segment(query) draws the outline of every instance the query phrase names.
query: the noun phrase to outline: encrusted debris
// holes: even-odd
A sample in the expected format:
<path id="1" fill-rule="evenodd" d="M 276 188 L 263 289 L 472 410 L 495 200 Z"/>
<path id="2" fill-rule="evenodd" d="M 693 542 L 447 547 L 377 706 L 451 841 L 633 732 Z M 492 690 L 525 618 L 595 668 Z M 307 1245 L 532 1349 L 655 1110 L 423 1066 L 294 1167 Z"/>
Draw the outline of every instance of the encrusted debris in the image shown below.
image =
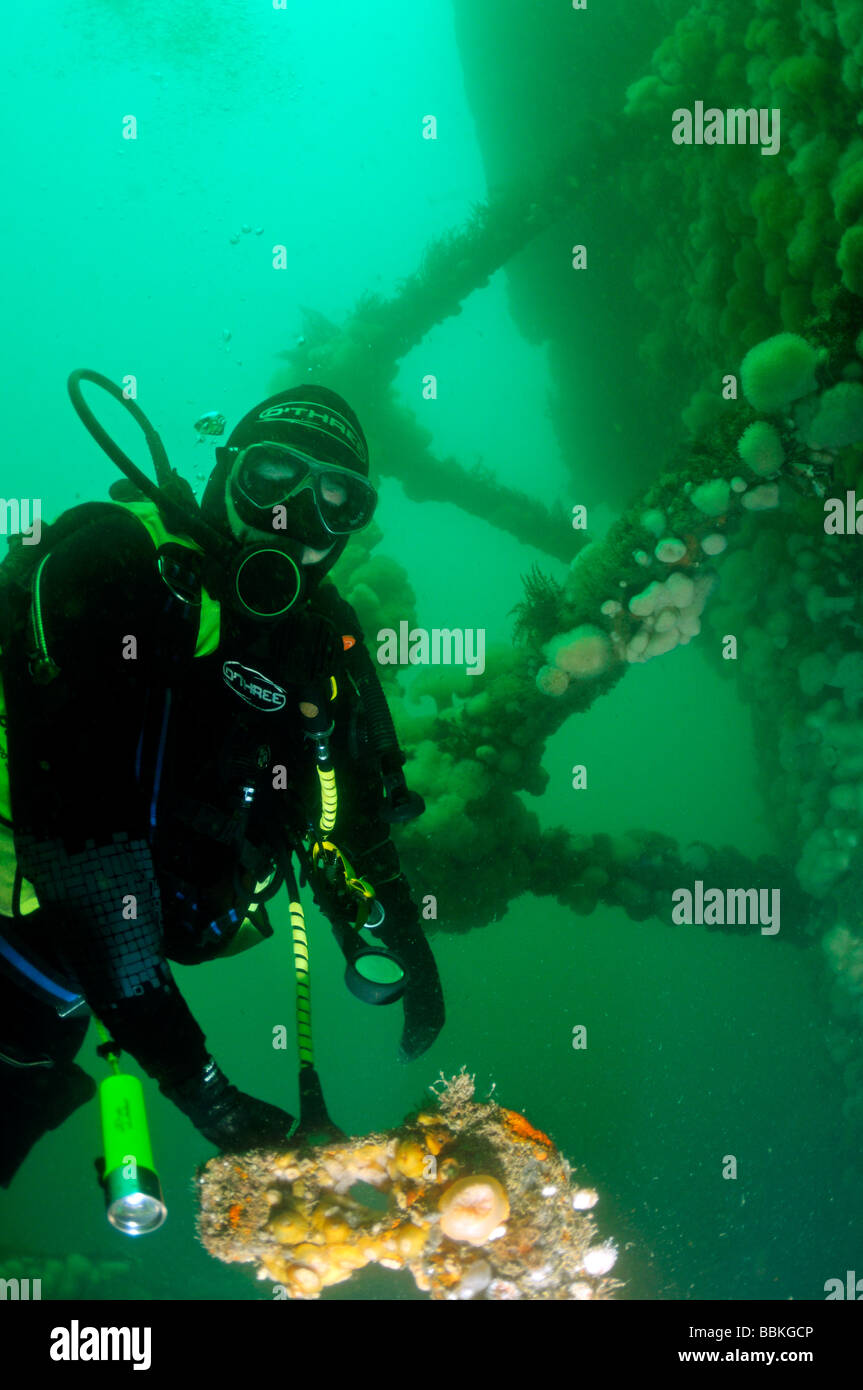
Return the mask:
<path id="1" fill-rule="evenodd" d="M 474 1101 L 474 1078 L 463 1070 L 434 1084 L 435 1101 L 394 1130 L 282 1152 L 260 1150 L 210 1159 L 199 1175 L 199 1232 L 206 1250 L 221 1261 L 255 1264 L 259 1279 L 274 1281 L 289 1298 L 311 1299 L 370 1263 L 411 1272 L 417 1285 L 433 1299 L 607 1300 L 623 1284 L 608 1276 L 618 1253 L 611 1240 L 602 1241 L 583 1194 L 597 1195 L 574 1180 L 572 1169 L 548 1136 L 522 1116 L 495 1103 Z"/>

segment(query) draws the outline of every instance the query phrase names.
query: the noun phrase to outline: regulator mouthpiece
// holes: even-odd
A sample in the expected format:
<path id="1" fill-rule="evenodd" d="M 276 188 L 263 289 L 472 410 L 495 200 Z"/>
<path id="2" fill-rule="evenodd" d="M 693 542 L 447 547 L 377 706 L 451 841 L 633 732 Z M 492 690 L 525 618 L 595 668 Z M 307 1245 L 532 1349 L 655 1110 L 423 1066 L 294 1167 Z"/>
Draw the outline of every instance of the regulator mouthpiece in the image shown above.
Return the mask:
<path id="1" fill-rule="evenodd" d="M 244 549 L 236 560 L 233 583 L 235 597 L 241 611 L 247 616 L 260 621 L 277 619 L 285 615 L 304 595 L 304 581 L 302 571 L 296 559 L 285 548 L 262 544 Z"/>

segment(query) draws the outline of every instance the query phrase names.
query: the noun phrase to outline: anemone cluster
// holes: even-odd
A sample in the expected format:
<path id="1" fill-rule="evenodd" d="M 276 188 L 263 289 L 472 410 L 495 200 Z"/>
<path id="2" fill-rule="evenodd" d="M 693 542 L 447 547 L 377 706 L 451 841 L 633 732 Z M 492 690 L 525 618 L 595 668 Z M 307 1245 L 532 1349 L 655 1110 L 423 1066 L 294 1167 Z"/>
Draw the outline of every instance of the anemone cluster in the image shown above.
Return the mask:
<path id="1" fill-rule="evenodd" d="M 702 438 L 723 408 L 714 385 L 732 360 L 777 332 L 803 333 L 812 316 L 830 309 L 837 283 L 856 296 L 863 295 L 863 142 L 858 123 L 863 57 L 863 6 L 859 0 L 806 0 L 794 5 L 775 0 L 697 0 L 656 48 L 648 72 L 629 86 L 625 111 L 639 137 L 640 157 L 626 175 L 630 197 L 652 210 L 653 233 L 645 244 L 635 276 L 636 286 L 654 307 L 655 324 L 640 346 L 645 370 L 659 374 L 679 373 L 681 360 L 699 364 L 702 380 L 682 415 L 693 435 Z M 777 154 L 762 158 L 750 148 L 690 149 L 684 159 L 669 138 L 671 111 L 689 106 L 695 96 L 720 109 L 749 108 L 781 111 L 781 143 Z"/>
<path id="2" fill-rule="evenodd" d="M 798 335 L 783 332 L 752 347 L 739 367 L 747 417 L 758 411 L 761 416 L 738 428 L 729 414 L 717 446 L 680 472 L 665 478 L 647 494 L 645 507 L 632 510 L 611 532 L 603 546 L 589 545 L 574 558 L 560 601 L 560 623 L 567 623 L 575 613 L 589 620 L 560 632 L 541 646 L 543 661 L 536 674 L 536 686 L 545 696 L 562 697 L 574 683 L 583 685 L 611 672 L 616 663 L 641 663 L 685 645 L 700 633 L 704 607 L 718 580 L 716 562 L 728 551 L 729 541 L 748 514 L 774 511 L 781 506 L 783 484 L 786 503 L 795 497 L 787 483 L 812 484 L 816 466 L 832 463 L 835 444 L 828 448 L 826 439 L 855 443 L 863 439 L 863 416 L 856 396 L 863 388 L 856 378 L 822 385 L 816 377 L 820 366 L 829 371 L 827 356 Z M 735 428 L 739 429 L 732 452 L 729 446 Z"/>
<path id="3" fill-rule="evenodd" d="M 857 885 L 863 864 L 859 826 L 863 800 L 863 573 L 858 534 L 825 533 L 825 514 L 831 499 L 788 493 L 783 514 L 744 523 L 735 539 L 735 550 L 723 567 L 721 587 L 706 616 L 713 641 L 706 646 L 715 659 L 724 633 L 738 634 L 738 654 L 735 663 L 718 662 L 726 675 L 734 671 L 742 698 L 750 705 L 762 761 L 764 796 L 779 839 L 787 847 L 800 889 L 811 897 L 806 930 L 823 938 L 833 1021 L 827 1043 L 844 1072 L 848 1116 L 863 1117 L 863 985 Z M 819 492 L 837 492 L 844 513 L 847 489 L 855 489 L 863 461 L 863 336 L 850 334 L 828 358 L 796 335 L 784 334 L 750 350 L 744 363 L 743 382 L 750 404 L 765 411 L 783 455 L 777 476 L 793 467 L 798 478 L 823 468 Z"/>
<path id="4" fill-rule="evenodd" d="M 439 927 L 458 931 L 496 920 L 522 892 L 551 893 L 581 913 L 608 901 L 641 919 L 659 909 L 666 873 L 676 882 L 690 849 L 658 848 L 650 831 L 634 832 L 620 853 L 594 837 L 542 830 L 518 794 L 540 795 L 548 779 L 541 763 L 547 737 L 635 667 L 687 645 L 709 624 L 707 651 L 751 705 L 763 763 L 765 796 L 781 841 L 793 857 L 803 933 L 822 935 L 836 1000 L 838 1050 L 853 1092 L 863 1097 L 863 1066 L 850 1039 L 859 1011 L 858 821 L 863 804 L 859 574 L 854 538 L 825 531 L 823 504 L 857 488 L 863 441 L 863 138 L 858 131 L 863 45 L 863 0 L 697 0 L 657 47 L 649 71 L 630 85 L 620 120 L 591 125 L 594 172 L 614 149 L 620 189 L 637 209 L 651 208 L 651 230 L 636 265 L 635 285 L 654 316 L 640 349 L 645 375 L 698 386 L 681 415 L 691 439 L 605 535 L 578 550 L 562 583 L 533 572 L 518 610 L 515 645 L 489 651 L 485 674 L 469 681 L 448 669 L 425 672 L 408 686 L 384 667 L 397 727 L 409 752 L 408 777 L 427 800 L 427 815 L 397 833 L 402 860 L 417 890 L 440 897 Z M 391 301 L 363 300 L 341 334 L 329 331 L 290 354 L 294 370 L 324 376 L 368 413 L 382 472 L 399 475 L 410 497 L 441 496 L 536 544 L 560 557 L 564 534 L 525 507 L 490 475 L 470 480 L 454 460 L 432 460 L 428 433 L 392 393 L 396 358 L 518 250 L 576 204 L 583 163 L 572 150 L 554 175 L 539 176 L 535 200 L 498 197 L 460 232 L 442 240 Z M 768 158 L 746 146 L 681 150 L 670 141 L 670 113 L 700 97 L 721 108 L 781 109 L 782 142 Z M 412 615 L 414 598 L 401 568 L 357 550 L 336 575 L 369 631 Z M 741 861 L 720 851 L 735 876 L 742 882 Z M 464 890 L 464 863 L 472 865 L 471 892 Z"/>
<path id="5" fill-rule="evenodd" d="M 563 901 L 595 906 L 599 898 L 640 916 L 655 894 L 638 890 L 639 869 L 599 863 L 584 871 L 568 847 L 562 857 L 580 886 L 598 874 L 598 894 L 569 894 L 557 871 L 537 876 L 534 864 L 547 860 L 538 821 L 517 796 L 518 789 L 539 795 L 548 781 L 541 762 L 545 740 L 565 719 L 605 693 L 626 670 L 689 643 L 700 632 L 703 613 L 725 571 L 757 587 L 757 568 L 738 558 L 738 536 L 808 506 L 811 516 L 815 463 L 839 464 L 839 453 L 808 446 L 801 421 L 817 417 L 852 363 L 833 364 L 820 349 L 796 335 L 782 334 L 753 347 L 740 367 L 745 399 L 729 419 L 719 446 L 694 456 L 681 482 L 681 471 L 667 472 L 606 536 L 578 553 L 563 585 L 527 578 L 528 601 L 519 614 L 522 645 L 489 648 L 486 673 L 477 678 L 444 666 L 416 671 L 406 686 L 394 668 L 381 668 L 391 681 L 390 704 L 408 755 L 408 777 L 427 802 L 426 815 L 398 832 L 400 853 L 419 894 L 432 890 L 444 906 L 438 925 L 453 931 L 496 917 L 512 898 L 527 890 L 554 893 Z M 335 576 L 370 632 L 413 614 L 413 595 L 402 567 L 371 555 L 380 538 L 374 532 Z M 493 875 L 483 874 L 466 905 L 461 880 L 465 864 L 476 868 L 477 833 Z M 819 880 L 805 873 L 800 882 L 806 893 L 818 888 Z M 781 601 L 767 620 L 782 627 Z M 810 683 L 818 674 L 812 662 L 802 667 Z M 818 585 L 806 597 L 810 608 L 818 602 Z M 724 633 L 741 629 L 726 615 Z M 852 667 L 847 660 L 841 671 L 849 681 Z M 680 873 L 674 855 L 667 873 Z M 759 427 L 768 433 L 767 445 L 758 439 Z"/>
<path id="6" fill-rule="evenodd" d="M 572 1169 L 548 1136 L 515 1111 L 474 1100 L 474 1081 L 465 1071 L 435 1084 L 436 1101 L 392 1131 L 277 1153 L 260 1151 L 211 1159 L 199 1175 L 199 1232 L 205 1248 L 219 1260 L 255 1264 L 258 1279 L 274 1283 L 276 1296 L 310 1300 L 370 1264 L 411 1272 L 418 1288 L 435 1300 L 588 1300 L 609 1298 L 622 1284 L 609 1276 L 618 1256 L 613 1241 L 600 1239 L 590 1212 L 599 1199 L 595 1189 L 574 1179 Z"/>

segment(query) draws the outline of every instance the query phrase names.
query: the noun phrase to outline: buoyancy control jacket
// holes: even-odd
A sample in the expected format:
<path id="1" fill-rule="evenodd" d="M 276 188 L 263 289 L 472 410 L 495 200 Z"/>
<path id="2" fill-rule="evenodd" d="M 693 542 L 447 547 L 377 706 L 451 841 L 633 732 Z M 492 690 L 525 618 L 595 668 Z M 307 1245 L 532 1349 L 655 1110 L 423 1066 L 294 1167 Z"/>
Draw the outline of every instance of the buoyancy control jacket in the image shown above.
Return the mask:
<path id="1" fill-rule="evenodd" d="M 61 517 L 26 581 L 5 585 L 0 643 L 8 761 L 0 759 L 0 888 L 9 889 L 0 906 L 25 936 L 30 919 L 42 954 L 107 1022 L 117 1042 L 160 1082 L 178 1085 L 208 1059 L 204 1037 L 174 982 L 169 960 L 193 964 L 270 933 L 258 885 L 277 882 L 281 858 L 308 826 L 316 785 L 296 708 L 311 680 L 328 691 L 339 776 L 341 843 L 358 872 L 379 883 L 399 879 L 399 863 L 384 814 L 386 773 L 372 747 L 361 699 L 363 636 L 355 614 L 329 582 L 282 621 L 262 627 L 216 601 L 204 587 L 199 547 L 188 536 L 169 532 L 153 502 L 87 504 Z"/>

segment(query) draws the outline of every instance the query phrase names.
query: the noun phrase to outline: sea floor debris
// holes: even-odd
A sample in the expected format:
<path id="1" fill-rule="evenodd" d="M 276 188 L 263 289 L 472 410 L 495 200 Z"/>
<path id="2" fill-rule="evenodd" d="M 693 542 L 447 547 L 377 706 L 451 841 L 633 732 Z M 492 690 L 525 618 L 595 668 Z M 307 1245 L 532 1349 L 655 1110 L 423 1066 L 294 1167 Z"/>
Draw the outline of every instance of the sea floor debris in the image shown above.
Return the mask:
<path id="1" fill-rule="evenodd" d="M 573 1170 L 549 1138 L 522 1116 L 495 1103 L 474 1101 L 474 1078 L 463 1069 L 457 1076 L 434 1083 L 435 1102 L 394 1130 L 282 1152 L 261 1150 L 211 1159 L 199 1173 L 199 1234 L 206 1250 L 221 1261 L 255 1264 L 258 1279 L 273 1281 L 288 1298 L 313 1299 L 369 1264 L 408 1271 L 431 1299 L 608 1300 L 623 1283 L 608 1276 L 618 1254 L 613 1242 L 601 1240 L 590 1210 L 598 1199 L 594 1189 L 574 1181 Z"/>

